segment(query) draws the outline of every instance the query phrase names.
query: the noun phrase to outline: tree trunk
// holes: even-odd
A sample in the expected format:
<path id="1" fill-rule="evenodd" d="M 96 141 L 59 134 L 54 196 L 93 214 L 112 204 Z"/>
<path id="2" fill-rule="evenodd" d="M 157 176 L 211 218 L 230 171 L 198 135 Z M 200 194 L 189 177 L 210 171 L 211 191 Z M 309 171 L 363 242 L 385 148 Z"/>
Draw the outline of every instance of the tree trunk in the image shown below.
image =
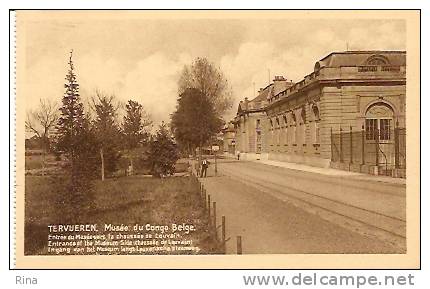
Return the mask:
<path id="1" fill-rule="evenodd" d="M 45 150 L 43 147 L 42 152 L 42 173 L 41 173 L 43 177 L 45 174 L 45 153 L 46 155 Z"/>
<path id="2" fill-rule="evenodd" d="M 45 169 L 46 153 L 46 149 L 47 145 L 46 144 L 47 128 L 45 128 L 45 130 L 42 139 L 41 137 L 42 153 L 42 171 L 41 175 L 44 176 L 45 176 Z"/>
<path id="3" fill-rule="evenodd" d="M 101 178 L 103 182 L 105 179 L 104 161 L 103 149 L 101 147 L 100 151 L 101 163 Z"/>
<path id="4" fill-rule="evenodd" d="M 197 173 L 198 175 L 201 170 L 202 154 L 202 144 L 200 141 L 199 146 L 199 153 L 198 160 Z"/>
<path id="5" fill-rule="evenodd" d="M 45 157 L 46 151 L 45 140 L 46 139 L 42 138 L 42 144 L 41 142 L 42 148 L 42 170 L 41 175 L 44 176 L 45 174 Z"/>
<path id="6" fill-rule="evenodd" d="M 133 157 L 130 155 L 129 159 L 130 161 L 130 172 L 129 170 L 130 175 L 133 175 L 134 169 L 133 161 Z"/>

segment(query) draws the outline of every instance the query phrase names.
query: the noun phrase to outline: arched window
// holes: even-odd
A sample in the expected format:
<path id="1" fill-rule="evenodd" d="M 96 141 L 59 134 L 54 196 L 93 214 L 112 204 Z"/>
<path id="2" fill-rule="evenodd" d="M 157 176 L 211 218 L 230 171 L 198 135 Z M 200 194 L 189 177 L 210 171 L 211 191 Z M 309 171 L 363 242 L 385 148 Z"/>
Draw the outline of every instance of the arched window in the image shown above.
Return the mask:
<path id="1" fill-rule="evenodd" d="M 280 143 L 280 122 L 278 117 L 276 117 L 275 121 L 276 119 L 276 145 L 278 145 L 279 147 Z"/>
<path id="2" fill-rule="evenodd" d="M 382 103 L 376 103 L 369 107 L 366 112 L 365 117 L 366 140 L 376 140 L 387 141 L 391 139 L 391 131 L 394 113 L 392 108 L 388 104 Z"/>
<path id="3" fill-rule="evenodd" d="M 285 128 L 285 139 L 284 144 L 287 145 L 288 143 L 288 126 L 287 115 L 283 115 L 283 119 Z"/>
<path id="4" fill-rule="evenodd" d="M 300 142 L 301 144 L 305 144 L 306 142 L 306 110 L 304 106 L 303 106 L 300 111 L 301 122 L 300 125 Z"/>
<path id="5" fill-rule="evenodd" d="M 292 135 L 292 143 L 295 144 L 296 144 L 297 138 L 297 121 L 296 116 L 294 111 L 291 112 L 292 120 L 292 128 L 293 126 Z"/>
<path id="6" fill-rule="evenodd" d="M 301 119 L 303 124 L 307 123 L 306 122 L 306 112 L 305 107 L 302 107 L 301 110 Z"/>
<path id="7" fill-rule="evenodd" d="M 379 65 L 377 66 L 385 65 L 389 65 L 389 61 L 388 58 L 382 55 L 372 55 L 367 59 L 365 64 L 368 65 Z"/>
<path id="8" fill-rule="evenodd" d="M 274 140 L 274 128 L 273 119 L 270 119 L 270 138 L 269 140 L 270 146 L 273 146 Z"/>
<path id="9" fill-rule="evenodd" d="M 320 133 L 319 129 L 320 115 L 318 107 L 314 104 L 312 107 L 314 122 L 314 142 L 315 144 L 319 144 L 320 140 Z"/>
<path id="10" fill-rule="evenodd" d="M 315 103 L 312 107 L 313 115 L 314 115 L 314 119 L 315 121 L 319 121 L 320 119 L 320 115 L 318 106 Z"/>
<path id="11" fill-rule="evenodd" d="M 261 153 L 262 146 L 262 142 L 261 121 L 262 120 L 258 119 L 256 121 L 256 151 L 257 153 Z"/>

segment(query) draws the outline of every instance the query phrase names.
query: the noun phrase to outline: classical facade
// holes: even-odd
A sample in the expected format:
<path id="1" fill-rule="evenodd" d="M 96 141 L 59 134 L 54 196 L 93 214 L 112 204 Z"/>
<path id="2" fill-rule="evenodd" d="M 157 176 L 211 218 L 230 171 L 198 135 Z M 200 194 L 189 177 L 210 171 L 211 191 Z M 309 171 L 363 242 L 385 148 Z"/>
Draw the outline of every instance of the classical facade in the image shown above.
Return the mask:
<path id="1" fill-rule="evenodd" d="M 237 114 L 233 122 L 235 127 L 236 135 L 236 154 L 240 153 L 242 159 L 267 159 L 269 156 L 269 146 L 267 133 L 269 128 L 269 121 L 266 114 L 265 108 L 267 108 L 269 96 L 280 93 L 290 87 L 294 83 L 288 81 L 281 76 L 276 76 L 273 82 L 264 88 L 259 89 L 257 96 L 251 100 L 247 98 L 239 103 Z"/>
<path id="2" fill-rule="evenodd" d="M 262 104 L 253 110 L 253 101 L 240 103 L 236 120 L 236 143 L 240 143 L 240 152 L 264 152 L 269 159 L 306 164 L 323 167 L 331 167 L 363 172 L 376 173 L 405 167 L 406 153 L 405 142 L 406 53 L 402 51 L 349 51 L 345 52 L 333 52 L 315 63 L 314 70 L 297 83 L 289 82 L 280 77 L 262 91 L 255 100 Z M 257 120 L 263 130 L 259 134 L 261 139 L 258 143 L 256 133 Z M 275 89 L 277 83 L 284 83 L 285 88 Z M 260 141 L 261 147 L 256 147 Z"/>
<path id="3" fill-rule="evenodd" d="M 358 171 L 374 170 L 372 166 L 393 165 L 395 161 L 394 150 L 394 128 L 405 128 L 406 53 L 399 51 L 349 51 L 332 53 L 315 63 L 314 71 L 306 76 L 283 93 L 271 96 L 265 109 L 270 122 L 269 135 L 269 158 L 293 162 L 297 162 L 326 167 L 331 166 Z"/>

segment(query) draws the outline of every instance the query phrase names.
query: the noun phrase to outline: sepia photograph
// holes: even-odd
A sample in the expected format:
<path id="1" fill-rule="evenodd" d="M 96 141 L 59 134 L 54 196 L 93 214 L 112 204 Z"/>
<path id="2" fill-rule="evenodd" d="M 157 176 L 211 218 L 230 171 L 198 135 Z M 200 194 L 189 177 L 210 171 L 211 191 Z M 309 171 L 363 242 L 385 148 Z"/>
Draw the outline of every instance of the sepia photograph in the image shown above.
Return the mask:
<path id="1" fill-rule="evenodd" d="M 420 261 L 420 106 L 420 25 L 418 11 L 213 11 L 195 10 L 189 11 L 17 10 L 16 15 L 16 267 L 28 268 L 388 268 L 416 268 Z"/>

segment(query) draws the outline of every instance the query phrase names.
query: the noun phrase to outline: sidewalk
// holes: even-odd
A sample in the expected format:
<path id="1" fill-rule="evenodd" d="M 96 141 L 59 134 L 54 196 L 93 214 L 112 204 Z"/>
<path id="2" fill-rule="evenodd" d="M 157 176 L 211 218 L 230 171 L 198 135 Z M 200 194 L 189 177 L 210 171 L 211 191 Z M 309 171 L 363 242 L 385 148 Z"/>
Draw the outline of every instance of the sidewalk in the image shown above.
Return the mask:
<path id="1" fill-rule="evenodd" d="M 293 163 L 280 161 L 268 160 L 246 160 L 248 161 L 272 166 L 285 168 L 294 170 L 307 172 L 330 176 L 338 177 L 346 179 L 350 179 L 380 182 L 394 184 L 402 185 L 406 185 L 406 179 L 400 178 L 395 178 L 387 176 L 378 176 L 360 173 L 341 170 L 330 168 L 324 168 L 311 166 L 303 164 Z M 229 158 L 236 159 L 236 157 L 228 155 L 224 155 L 224 157 Z"/>

